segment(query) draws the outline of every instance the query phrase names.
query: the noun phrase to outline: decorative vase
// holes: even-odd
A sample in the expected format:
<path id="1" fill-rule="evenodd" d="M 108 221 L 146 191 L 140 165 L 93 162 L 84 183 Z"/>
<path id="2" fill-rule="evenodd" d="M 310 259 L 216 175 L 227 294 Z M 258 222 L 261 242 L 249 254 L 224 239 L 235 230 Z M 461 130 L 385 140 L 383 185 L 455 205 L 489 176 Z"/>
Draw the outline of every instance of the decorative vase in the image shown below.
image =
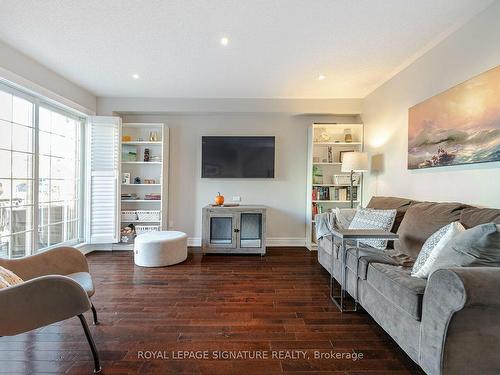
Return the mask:
<path id="1" fill-rule="evenodd" d="M 150 155 L 149 150 L 147 147 L 144 151 L 144 162 L 149 162 L 150 160 Z"/>

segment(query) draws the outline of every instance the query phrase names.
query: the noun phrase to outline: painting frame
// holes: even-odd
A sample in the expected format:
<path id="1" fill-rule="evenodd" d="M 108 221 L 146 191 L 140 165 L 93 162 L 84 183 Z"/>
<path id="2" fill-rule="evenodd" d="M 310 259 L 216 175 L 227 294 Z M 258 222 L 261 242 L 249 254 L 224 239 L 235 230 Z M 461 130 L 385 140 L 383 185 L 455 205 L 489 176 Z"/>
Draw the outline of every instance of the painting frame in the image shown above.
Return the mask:
<path id="1" fill-rule="evenodd" d="M 409 108 L 408 113 L 408 155 L 407 166 L 409 170 L 462 165 L 496 162 L 500 161 L 500 65 L 499 65 L 427 99 Z"/>

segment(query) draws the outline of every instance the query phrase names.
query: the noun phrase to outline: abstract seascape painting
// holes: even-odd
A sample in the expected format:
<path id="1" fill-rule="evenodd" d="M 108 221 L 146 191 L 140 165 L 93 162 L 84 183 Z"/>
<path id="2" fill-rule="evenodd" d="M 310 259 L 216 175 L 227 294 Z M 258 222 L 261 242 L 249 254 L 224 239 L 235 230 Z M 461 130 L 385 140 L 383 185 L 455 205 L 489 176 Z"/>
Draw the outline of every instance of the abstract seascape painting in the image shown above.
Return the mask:
<path id="1" fill-rule="evenodd" d="M 416 105 L 409 109 L 408 148 L 408 169 L 416 169 L 455 165 L 500 161 L 500 66 L 486 72 Z"/>

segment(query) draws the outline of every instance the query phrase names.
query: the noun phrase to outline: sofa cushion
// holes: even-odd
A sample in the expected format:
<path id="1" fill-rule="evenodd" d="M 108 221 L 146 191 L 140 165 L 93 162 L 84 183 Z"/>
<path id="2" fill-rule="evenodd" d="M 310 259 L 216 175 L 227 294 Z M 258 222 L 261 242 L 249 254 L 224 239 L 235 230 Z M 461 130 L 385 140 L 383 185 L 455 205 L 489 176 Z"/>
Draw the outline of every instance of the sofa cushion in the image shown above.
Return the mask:
<path id="1" fill-rule="evenodd" d="M 416 259 L 424 243 L 431 235 L 444 226 L 454 221 L 459 221 L 462 210 L 468 206 L 464 204 L 451 202 L 449 203 L 419 202 L 411 205 L 408 209 L 398 230 L 399 237 L 399 241 L 395 241 L 394 248 L 399 252 L 408 255 L 414 259 Z"/>
<path id="2" fill-rule="evenodd" d="M 381 250 L 362 245 L 359 249 L 358 277 L 362 279 L 366 280 L 367 270 L 369 264 L 373 262 L 395 265 L 400 265 L 401 263 L 399 257 L 395 254 L 393 250 Z M 340 262 L 343 257 L 343 252 L 339 251 L 340 247 L 340 243 L 336 242 L 334 248 L 332 244 L 332 236 L 325 236 L 320 239 L 319 245 L 328 255 L 332 256 L 332 248 L 333 250 L 334 262 Z M 351 271 L 355 272 L 356 266 L 356 244 L 349 240 L 346 245 L 347 249 L 347 266 Z"/>
<path id="3" fill-rule="evenodd" d="M 395 265 L 399 265 L 394 259 L 390 257 L 389 253 L 385 251 L 367 247 L 360 247 L 358 255 L 359 255 L 359 263 L 357 263 L 356 252 L 356 246 L 351 246 L 347 248 L 347 266 L 351 271 L 355 272 L 356 264 L 358 264 L 358 277 L 366 281 L 367 275 L 367 271 L 369 264 L 374 262 Z"/>
<path id="4" fill-rule="evenodd" d="M 367 270 L 367 282 L 396 307 L 416 320 L 421 320 L 423 294 L 426 286 L 426 279 L 415 278 L 410 276 L 411 268 L 378 263 L 370 263 Z"/>
<path id="5" fill-rule="evenodd" d="M 467 228 L 471 228 L 478 225 L 483 224 L 489 223 L 493 222 L 500 225 L 500 209 L 480 208 L 473 207 L 469 207 L 464 209 L 461 213 L 460 218 L 460 222 Z"/>
<path id="6" fill-rule="evenodd" d="M 392 227 L 391 232 L 396 233 L 401 223 L 406 212 L 409 207 L 414 201 L 404 198 L 393 197 L 377 196 L 373 196 L 367 206 L 367 208 L 386 210 L 391 209 L 396 209 L 396 215 L 394 223 Z"/>

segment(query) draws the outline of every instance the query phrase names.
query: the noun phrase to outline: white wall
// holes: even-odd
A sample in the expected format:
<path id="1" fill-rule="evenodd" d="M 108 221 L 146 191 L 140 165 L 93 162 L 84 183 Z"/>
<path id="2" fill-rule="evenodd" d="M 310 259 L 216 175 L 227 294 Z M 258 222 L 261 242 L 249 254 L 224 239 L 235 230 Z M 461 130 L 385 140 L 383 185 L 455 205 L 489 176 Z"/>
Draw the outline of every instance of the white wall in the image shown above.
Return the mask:
<path id="1" fill-rule="evenodd" d="M 6 44 L 0 41 L 0 81 L 5 80 L 15 84 L 25 89 L 86 114 L 95 114 L 97 105 L 96 102 L 96 96 L 72 82 L 66 79 L 27 56 Z"/>
<path id="2" fill-rule="evenodd" d="M 201 208 L 212 201 L 219 190 L 225 196 L 227 201 L 231 201 L 232 196 L 239 195 L 242 199 L 241 204 L 262 204 L 269 205 L 267 230 L 271 245 L 304 245 L 305 227 L 307 128 L 314 121 L 326 121 L 353 122 L 359 120 L 355 117 L 298 116 L 289 114 L 269 113 L 218 113 L 192 114 L 187 113 L 174 115 L 128 115 L 123 117 L 125 122 L 165 122 L 170 128 L 170 174 L 169 197 L 169 217 L 173 224 L 173 228 L 187 232 L 190 238 L 199 239 L 201 235 Z M 276 135 L 276 170 L 274 179 L 201 179 L 201 135 Z"/>
<path id="3" fill-rule="evenodd" d="M 470 204 L 500 208 L 500 162 L 460 166 L 455 166 L 411 171 L 407 169 L 408 108 L 422 101 L 500 64 L 500 2 L 495 2 L 493 6 L 487 9 L 403 71 L 365 98 L 362 117 L 365 127 L 366 148 L 369 153 L 383 159 L 383 171 L 379 173 L 367 173 L 365 180 L 365 202 L 373 195 L 386 195 L 406 197 L 423 200 L 448 201 L 458 201 Z"/>

